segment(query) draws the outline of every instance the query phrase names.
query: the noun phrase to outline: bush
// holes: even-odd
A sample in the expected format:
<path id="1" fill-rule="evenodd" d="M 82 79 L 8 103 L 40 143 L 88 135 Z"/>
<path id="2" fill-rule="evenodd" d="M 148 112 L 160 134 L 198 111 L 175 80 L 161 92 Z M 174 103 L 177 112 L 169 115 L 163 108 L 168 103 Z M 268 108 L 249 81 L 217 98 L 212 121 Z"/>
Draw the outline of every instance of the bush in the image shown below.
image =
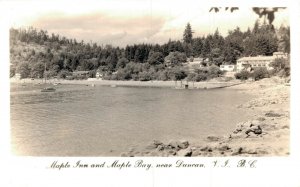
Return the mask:
<path id="1" fill-rule="evenodd" d="M 250 72 L 249 72 L 245 70 L 244 70 L 240 72 L 239 72 L 234 75 L 236 79 L 245 80 L 246 80 L 251 76 Z"/>
<path id="2" fill-rule="evenodd" d="M 170 77 L 168 71 L 164 70 L 160 71 L 158 73 L 158 79 L 164 81 L 170 80 Z"/>
<path id="3" fill-rule="evenodd" d="M 208 74 L 210 78 L 220 77 L 219 76 L 220 74 L 221 76 L 222 72 L 218 66 L 214 65 L 213 65 L 209 67 L 208 70 Z"/>
<path id="4" fill-rule="evenodd" d="M 195 73 L 189 73 L 187 77 L 187 80 L 190 81 L 196 81 L 197 74 Z"/>
<path id="5" fill-rule="evenodd" d="M 254 69 L 253 74 L 252 72 L 252 76 L 255 81 L 258 80 L 265 78 L 268 78 L 269 77 L 269 73 L 267 69 L 263 67 L 263 68 L 262 67 Z"/>
<path id="6" fill-rule="evenodd" d="M 208 79 L 208 75 L 204 73 L 199 73 L 196 77 L 196 82 L 203 81 L 207 80 Z"/>
<path id="7" fill-rule="evenodd" d="M 142 81 L 150 81 L 151 79 L 151 74 L 148 72 L 142 71 L 144 72 L 140 72 L 139 75 L 139 80 Z"/>
<path id="8" fill-rule="evenodd" d="M 286 63 L 286 60 L 282 58 L 277 58 L 272 62 L 270 63 L 270 67 L 273 67 L 275 70 L 277 72 L 284 68 Z"/>
<path id="9" fill-rule="evenodd" d="M 180 65 L 188 60 L 187 59 L 187 58 L 185 53 L 181 53 L 181 52 L 176 51 L 174 52 L 170 52 L 168 56 L 166 56 L 164 60 L 168 66 L 174 67 L 175 66 Z"/>
<path id="10" fill-rule="evenodd" d="M 270 77 L 276 75 L 276 70 L 274 69 L 270 69 L 272 70 L 268 70 L 268 73 Z"/>
<path id="11" fill-rule="evenodd" d="M 185 79 L 183 78 L 187 77 L 187 75 L 186 71 L 182 68 L 178 67 L 175 67 L 169 70 L 171 72 L 169 72 L 171 76 L 170 77 L 174 80 L 176 80 L 174 81 Z"/>
<path id="12" fill-rule="evenodd" d="M 290 75 L 288 74 L 287 73 L 285 70 L 286 69 L 283 69 L 281 70 L 276 74 L 280 77 L 287 77 Z"/>
<path id="13" fill-rule="evenodd" d="M 115 80 L 130 80 L 132 77 L 130 72 L 125 69 L 121 69 L 115 74 L 113 74 L 112 79 Z"/>

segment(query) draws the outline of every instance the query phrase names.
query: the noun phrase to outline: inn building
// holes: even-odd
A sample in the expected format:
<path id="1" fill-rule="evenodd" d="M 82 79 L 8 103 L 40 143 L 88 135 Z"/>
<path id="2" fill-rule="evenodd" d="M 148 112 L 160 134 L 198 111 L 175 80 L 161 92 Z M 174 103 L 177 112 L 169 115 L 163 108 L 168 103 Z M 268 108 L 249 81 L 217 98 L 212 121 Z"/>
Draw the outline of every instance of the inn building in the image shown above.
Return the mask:
<path id="1" fill-rule="evenodd" d="M 243 57 L 237 60 L 237 64 L 236 68 L 237 72 L 239 72 L 243 70 L 251 70 L 252 68 L 263 67 L 267 68 L 267 70 L 269 70 L 273 69 L 270 65 L 271 62 L 278 58 L 287 58 L 287 54 L 282 52 L 275 52 L 274 51 L 273 56 L 261 56 L 247 57 Z"/>

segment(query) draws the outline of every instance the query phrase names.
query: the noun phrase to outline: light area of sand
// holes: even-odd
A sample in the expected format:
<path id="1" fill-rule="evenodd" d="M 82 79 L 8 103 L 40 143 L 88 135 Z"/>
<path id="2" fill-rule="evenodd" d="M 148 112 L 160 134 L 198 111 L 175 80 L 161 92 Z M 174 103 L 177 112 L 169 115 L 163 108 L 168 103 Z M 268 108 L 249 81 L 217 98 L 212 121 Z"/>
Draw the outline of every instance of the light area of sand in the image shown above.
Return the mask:
<path id="1" fill-rule="evenodd" d="M 273 78 L 263 79 L 259 81 L 251 82 L 231 87 L 226 89 L 239 89 L 243 93 L 253 94 L 255 98 L 242 105 L 237 107 L 242 107 L 251 110 L 256 110 L 258 113 L 258 115 L 252 117 L 254 118 L 249 120 L 264 119 L 264 120 L 260 122 L 262 129 L 266 134 L 262 136 L 255 136 L 247 138 L 240 139 L 236 139 L 228 142 L 232 147 L 245 147 L 252 150 L 257 149 L 262 150 L 262 153 L 259 155 L 266 156 L 264 155 L 275 156 L 289 155 L 290 126 L 290 87 L 285 80 L 277 77 L 271 77 Z M 280 117 L 269 117 L 265 114 L 271 111 L 273 111 L 273 113 L 280 114 Z"/>
<path id="2" fill-rule="evenodd" d="M 263 133 L 260 135 L 253 134 L 248 136 L 243 132 L 236 135 L 233 133 L 226 135 L 220 141 L 214 142 L 208 142 L 208 145 L 214 147 L 221 147 L 225 145 L 229 147 L 234 152 L 228 152 L 224 151 L 224 155 L 231 156 L 235 153 L 234 155 L 249 156 L 285 156 L 289 154 L 290 134 L 290 87 L 285 80 L 277 77 L 273 77 L 271 78 L 263 79 L 259 81 L 248 82 L 227 88 L 225 89 L 237 89 L 239 92 L 254 95 L 255 97 L 247 102 L 237 107 L 240 108 L 245 108 L 249 110 L 255 110 L 256 112 L 252 119 L 249 119 L 248 123 L 255 122 L 259 123 Z M 279 117 L 265 115 L 270 111 L 275 114 L 279 114 Z M 219 151 L 216 155 L 221 155 L 222 151 Z M 243 150 L 238 153 L 239 148 Z M 248 122 L 240 122 L 242 124 Z M 234 138 L 227 138 L 231 136 Z"/>

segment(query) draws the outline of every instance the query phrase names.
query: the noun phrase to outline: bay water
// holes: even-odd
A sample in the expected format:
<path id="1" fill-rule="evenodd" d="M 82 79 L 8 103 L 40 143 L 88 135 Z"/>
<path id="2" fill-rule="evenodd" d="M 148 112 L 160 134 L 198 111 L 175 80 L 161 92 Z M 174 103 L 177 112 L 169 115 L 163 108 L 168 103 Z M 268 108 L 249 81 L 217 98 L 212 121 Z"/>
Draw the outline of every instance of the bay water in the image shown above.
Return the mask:
<path id="1" fill-rule="evenodd" d="M 218 136 L 225 135 L 232 131 L 238 122 L 247 120 L 252 114 L 236 106 L 249 100 L 250 96 L 233 89 L 189 90 L 180 90 L 168 88 L 133 87 L 121 87 L 74 85 L 58 85 L 55 93 L 40 93 L 41 85 L 11 85 L 11 112 L 11 142 L 13 154 L 28 156 L 119 156 L 123 152 L 133 148 L 146 146 L 155 139 L 166 143 L 172 140 L 187 140 L 191 143 L 205 144 L 206 137 L 211 135 Z"/>

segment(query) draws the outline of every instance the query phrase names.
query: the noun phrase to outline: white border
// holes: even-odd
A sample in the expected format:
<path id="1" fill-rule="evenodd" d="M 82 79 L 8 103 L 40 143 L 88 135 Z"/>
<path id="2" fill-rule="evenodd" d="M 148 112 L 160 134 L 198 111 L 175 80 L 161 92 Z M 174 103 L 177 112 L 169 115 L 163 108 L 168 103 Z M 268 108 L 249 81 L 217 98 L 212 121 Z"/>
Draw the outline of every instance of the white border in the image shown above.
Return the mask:
<path id="1" fill-rule="evenodd" d="M 133 162 L 141 158 L 115 158 L 111 157 L 103 158 L 51 158 L 43 157 L 39 158 L 27 157 L 15 157 L 10 155 L 9 118 L 9 75 L 7 69 L 9 65 L 8 52 L 8 30 L 9 20 L 6 16 L 5 6 L 0 5 L 1 37 L 0 59 L 1 71 L 0 75 L 1 95 L 1 118 L 0 131 L 1 153 L 0 157 L 2 174 L 0 181 L 0 186 L 28 186 L 32 187 L 49 186 L 134 186 L 237 186 L 286 186 L 293 187 L 300 186 L 300 181 L 296 171 L 300 169 L 299 155 L 299 125 L 299 108 L 296 104 L 300 103 L 298 94 L 299 88 L 299 62 L 300 43 L 299 34 L 300 2 L 290 1 L 288 4 L 281 1 L 275 1 L 269 2 L 265 1 L 258 4 L 262 6 L 288 6 L 291 14 L 290 24 L 291 26 L 291 60 L 292 64 L 291 109 L 291 156 L 282 158 L 272 157 L 257 158 L 258 161 L 256 169 L 246 168 L 223 168 L 213 169 L 210 167 L 203 169 L 186 169 L 182 168 L 172 169 L 151 169 L 147 171 L 143 169 L 68 169 L 58 171 L 45 168 L 55 160 L 74 162 L 81 160 L 89 163 L 118 160 L 129 160 Z M 258 1 L 228 1 L 220 3 L 220 1 L 216 1 L 212 4 L 219 6 L 226 4 L 228 5 L 251 6 L 257 5 Z M 160 163 L 158 162 L 173 163 L 180 158 L 151 158 L 147 157 L 142 159 L 146 162 L 151 163 Z M 195 163 L 205 163 L 209 164 L 216 159 L 223 161 L 229 158 L 184 158 L 185 161 L 191 161 Z M 230 162 L 234 163 L 243 158 L 230 158 Z M 60 6 L 63 6 L 61 2 L 57 1 Z M 257 159 L 252 157 L 247 159 Z"/>

